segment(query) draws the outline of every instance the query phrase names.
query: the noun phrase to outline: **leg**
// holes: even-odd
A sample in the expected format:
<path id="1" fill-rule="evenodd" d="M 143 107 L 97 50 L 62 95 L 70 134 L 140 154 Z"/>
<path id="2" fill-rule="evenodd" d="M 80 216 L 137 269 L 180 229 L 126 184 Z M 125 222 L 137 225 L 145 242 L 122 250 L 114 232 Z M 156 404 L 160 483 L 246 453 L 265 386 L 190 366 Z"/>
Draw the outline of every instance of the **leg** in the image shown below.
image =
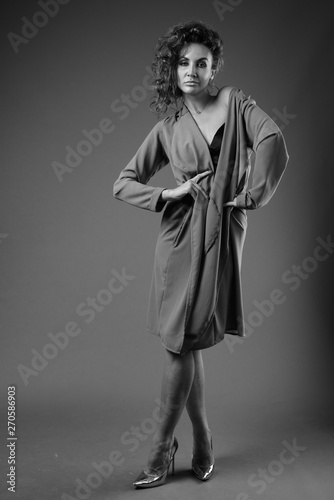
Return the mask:
<path id="1" fill-rule="evenodd" d="M 169 450 L 173 441 L 173 436 L 174 430 L 180 418 L 189 395 L 190 390 L 192 386 L 195 370 L 193 354 L 191 351 L 182 356 L 166 350 L 165 364 L 162 382 L 160 416 L 158 426 L 153 438 L 153 446 L 150 453 L 146 470 L 147 473 L 152 468 L 157 468 L 162 467 L 166 454 L 166 450 Z"/>
<path id="2" fill-rule="evenodd" d="M 211 434 L 209 428 L 205 403 L 205 375 L 201 350 L 194 350 L 193 354 L 195 366 L 195 372 L 192 385 L 186 405 L 187 411 L 193 426 L 194 445 L 194 449 L 193 451 L 195 460 L 199 460 L 203 463 L 208 463 L 213 461 L 213 454 L 211 448 Z"/>
<path id="3" fill-rule="evenodd" d="M 186 405 L 187 411 L 193 426 L 194 435 L 200 435 L 208 430 L 208 423 L 204 397 L 205 381 L 205 376 L 202 355 L 201 351 L 195 351 L 194 349 L 193 353 L 195 365 L 195 372 L 192 385 Z"/>

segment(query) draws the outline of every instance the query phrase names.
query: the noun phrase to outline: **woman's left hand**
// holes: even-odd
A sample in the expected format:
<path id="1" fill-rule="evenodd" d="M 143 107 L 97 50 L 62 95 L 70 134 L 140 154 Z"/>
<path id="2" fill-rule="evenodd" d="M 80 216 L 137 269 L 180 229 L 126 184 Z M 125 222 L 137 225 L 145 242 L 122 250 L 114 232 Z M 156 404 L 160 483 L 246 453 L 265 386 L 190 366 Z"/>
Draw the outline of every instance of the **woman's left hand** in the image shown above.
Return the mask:
<path id="1" fill-rule="evenodd" d="M 232 201 L 228 202 L 223 205 L 224 207 L 227 206 L 233 206 L 233 207 L 237 206 L 236 202 L 236 198 Z"/>

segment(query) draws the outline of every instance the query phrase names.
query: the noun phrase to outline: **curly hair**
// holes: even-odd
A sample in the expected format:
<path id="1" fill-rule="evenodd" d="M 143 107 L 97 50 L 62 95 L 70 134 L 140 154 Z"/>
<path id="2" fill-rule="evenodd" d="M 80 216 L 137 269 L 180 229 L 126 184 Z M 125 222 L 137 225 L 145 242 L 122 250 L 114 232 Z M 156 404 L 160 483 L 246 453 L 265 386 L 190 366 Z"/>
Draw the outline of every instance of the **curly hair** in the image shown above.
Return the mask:
<path id="1" fill-rule="evenodd" d="M 200 21 L 194 20 L 180 23 L 169 28 L 165 35 L 159 38 L 155 50 L 155 55 L 151 67 L 154 75 L 153 88 L 153 98 L 150 106 L 153 111 L 159 115 L 165 113 L 169 106 L 177 105 L 179 98 L 183 95 L 177 84 L 177 69 L 180 53 L 185 44 L 196 43 L 204 45 L 211 51 L 213 59 L 213 68 L 217 73 L 223 66 L 223 42 L 219 34 L 210 28 L 207 24 Z"/>

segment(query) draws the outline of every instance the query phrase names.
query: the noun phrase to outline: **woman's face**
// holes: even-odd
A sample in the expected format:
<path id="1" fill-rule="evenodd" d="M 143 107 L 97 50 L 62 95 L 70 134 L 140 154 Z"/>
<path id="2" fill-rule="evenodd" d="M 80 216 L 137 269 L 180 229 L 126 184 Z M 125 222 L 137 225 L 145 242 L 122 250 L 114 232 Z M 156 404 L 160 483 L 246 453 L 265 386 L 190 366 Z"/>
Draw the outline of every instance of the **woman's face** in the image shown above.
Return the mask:
<path id="1" fill-rule="evenodd" d="M 211 51 L 204 45 L 196 43 L 192 43 L 184 46 L 180 53 L 177 69 L 177 85 L 184 94 L 193 95 L 198 95 L 206 89 L 213 74 L 212 66 L 213 60 Z"/>

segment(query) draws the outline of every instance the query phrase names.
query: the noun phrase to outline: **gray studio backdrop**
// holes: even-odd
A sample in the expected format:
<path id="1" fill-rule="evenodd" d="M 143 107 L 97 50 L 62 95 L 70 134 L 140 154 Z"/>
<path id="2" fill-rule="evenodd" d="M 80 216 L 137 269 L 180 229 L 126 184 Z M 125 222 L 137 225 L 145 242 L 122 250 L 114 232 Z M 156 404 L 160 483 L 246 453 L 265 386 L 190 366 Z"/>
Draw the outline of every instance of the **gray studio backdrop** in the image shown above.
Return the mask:
<path id="1" fill-rule="evenodd" d="M 225 43 L 225 68 L 217 79 L 218 86 L 231 85 L 239 87 L 276 121 L 284 133 L 291 160 L 278 190 L 268 206 L 248 214 L 249 224 L 243 263 L 244 304 L 248 338 L 238 342 L 232 337 L 205 353 L 208 406 L 213 409 L 217 397 L 227 407 L 241 410 L 272 405 L 309 408 L 326 403 L 331 368 L 333 239 L 331 204 L 333 179 L 332 126 L 333 112 L 330 47 L 331 18 L 324 3 L 254 0 L 217 2 L 200 0 L 140 2 L 58 0 L 57 7 L 44 8 L 35 0 L 2 3 L 1 29 L 2 74 L 1 89 L 2 111 L 0 256 L 1 260 L 1 364 L 2 404 L 8 385 L 16 385 L 20 408 L 41 408 L 50 404 L 88 406 L 107 401 L 116 409 L 130 401 L 153 401 L 158 398 L 164 354 L 159 339 L 144 330 L 154 253 L 161 215 L 142 210 L 113 199 L 113 183 L 158 119 L 149 109 L 150 64 L 156 39 L 173 23 L 194 18 L 209 22 L 222 36 Z M 152 185 L 171 187 L 176 186 L 168 167 L 151 180 Z"/>

